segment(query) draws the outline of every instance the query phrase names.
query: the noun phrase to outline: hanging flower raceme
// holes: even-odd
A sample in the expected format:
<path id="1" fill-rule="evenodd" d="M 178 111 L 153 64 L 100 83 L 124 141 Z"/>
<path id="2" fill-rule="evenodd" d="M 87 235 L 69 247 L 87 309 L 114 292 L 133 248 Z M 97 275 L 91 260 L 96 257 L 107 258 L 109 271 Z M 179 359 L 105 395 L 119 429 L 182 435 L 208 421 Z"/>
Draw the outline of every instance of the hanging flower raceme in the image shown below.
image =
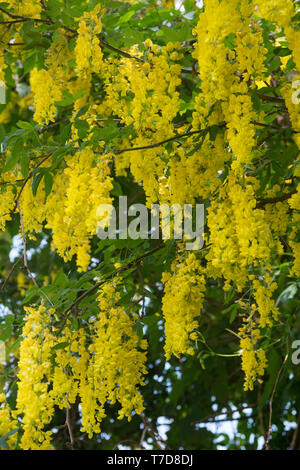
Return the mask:
<path id="1" fill-rule="evenodd" d="M 262 209 L 256 209 L 255 187 L 251 181 L 244 187 L 231 175 L 226 185 L 219 191 L 220 199 L 214 201 L 208 211 L 209 242 L 210 246 L 206 257 L 208 261 L 208 274 L 217 279 L 222 274 L 225 280 L 225 288 L 229 289 L 232 282 L 236 283 L 238 290 L 244 289 L 250 274 L 248 270 L 249 265 L 256 266 L 263 266 L 269 263 L 273 253 L 281 252 L 282 248 L 281 243 L 274 239 L 268 222 Z"/>
<path id="2" fill-rule="evenodd" d="M 182 354 L 194 355 L 194 349 L 191 343 L 197 339 L 198 318 L 200 315 L 204 299 L 205 281 L 201 266 L 194 253 L 193 253 L 184 258 L 175 260 L 172 266 L 172 272 L 164 273 L 162 279 L 164 286 L 164 294 L 162 304 L 162 311 L 165 322 L 165 351 L 166 359 L 169 360 L 172 354 L 179 358 Z"/>
<path id="3" fill-rule="evenodd" d="M 75 53 L 77 68 L 77 72 L 79 76 L 84 78 L 93 72 L 99 73 L 102 67 L 103 62 L 102 61 L 103 56 L 98 35 L 100 34 L 102 29 L 101 16 L 101 5 L 99 4 L 90 12 L 85 12 L 83 17 L 79 20 L 78 36 L 75 49 Z"/>
<path id="4" fill-rule="evenodd" d="M 7 2 L 15 15 L 26 17 L 35 18 L 39 19 L 42 8 L 41 2 L 38 0 L 22 0 L 24 1 L 20 2 L 17 0 L 8 0 L 8 2 Z"/>
<path id="5" fill-rule="evenodd" d="M 49 379 L 51 372 L 51 352 L 52 348 L 56 343 L 52 333 L 48 327 L 49 319 L 48 313 L 45 307 L 42 305 L 38 308 L 25 307 L 27 314 L 22 334 L 23 338 L 20 348 L 20 354 L 18 380 L 17 409 L 18 414 L 22 416 L 23 428 L 23 433 L 20 444 L 22 449 L 43 450 L 49 450 L 51 447 L 51 431 L 44 431 L 45 426 L 50 423 L 54 412 L 54 403 L 52 398 L 49 393 L 50 387 L 50 383 Z"/>
<path id="6" fill-rule="evenodd" d="M 267 362 L 265 352 L 262 348 L 257 347 L 257 343 L 261 337 L 259 329 L 249 329 L 249 326 L 246 325 L 241 328 L 239 332 L 241 337 L 240 343 L 242 359 L 242 369 L 245 374 L 244 390 L 253 390 L 254 383 L 257 378 L 260 383 L 262 381 L 261 376 L 263 376 L 265 370 L 267 366 Z"/>
<path id="7" fill-rule="evenodd" d="M 50 71 L 45 69 L 39 70 L 36 68 L 32 70 L 30 77 L 30 84 L 32 92 L 34 96 L 35 108 L 34 120 L 41 125 L 46 124 L 55 119 L 56 113 L 56 108 L 55 103 L 61 100 L 62 96 L 61 88 L 57 83 L 54 76 Z"/>
<path id="8" fill-rule="evenodd" d="M 80 383 L 80 393 L 82 404 L 82 430 L 88 433 L 90 437 L 95 433 L 100 432 L 100 425 L 105 413 L 105 406 L 106 402 L 113 404 L 117 402 L 120 403 L 119 420 L 126 416 L 130 421 L 133 410 L 139 414 L 144 410 L 143 402 L 139 387 L 145 384 L 143 376 L 147 373 L 145 365 L 147 342 L 140 339 L 135 329 L 137 318 L 126 313 L 118 303 L 120 296 L 116 289 L 117 282 L 105 283 L 98 294 L 99 310 L 99 315 L 92 328 L 93 334 L 93 341 L 89 348 L 90 356 L 86 371 L 86 377 Z"/>

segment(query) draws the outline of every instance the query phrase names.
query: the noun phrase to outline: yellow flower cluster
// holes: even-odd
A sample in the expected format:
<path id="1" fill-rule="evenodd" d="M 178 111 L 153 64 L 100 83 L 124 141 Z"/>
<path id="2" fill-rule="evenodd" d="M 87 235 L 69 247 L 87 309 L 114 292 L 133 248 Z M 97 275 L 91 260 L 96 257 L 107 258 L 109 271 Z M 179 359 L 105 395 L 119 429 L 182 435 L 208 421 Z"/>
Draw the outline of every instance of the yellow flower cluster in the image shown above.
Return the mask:
<path id="1" fill-rule="evenodd" d="M 275 22 L 284 27 L 288 25 L 290 21 L 290 19 L 293 15 L 294 9 L 293 0 L 270 0 L 266 1 L 262 0 L 254 0 L 254 7 L 256 7 L 257 14 L 261 17 L 271 21 Z"/>
<path id="2" fill-rule="evenodd" d="M 292 218 L 292 222 L 293 224 L 291 232 L 289 236 L 289 243 L 293 251 L 294 261 L 293 266 L 291 270 L 291 275 L 300 276 L 300 245 L 299 238 L 300 232 L 299 234 L 300 218 L 300 184 L 298 184 L 296 193 L 288 201 L 290 206 L 293 211 Z"/>
<path id="3" fill-rule="evenodd" d="M 298 73 L 300 73 L 300 32 L 299 30 L 297 31 L 293 29 L 290 25 L 287 25 L 285 29 L 286 37 L 287 35 L 287 40 L 290 42 L 290 46 L 289 46 L 292 51 L 294 61 L 295 61 Z"/>
<path id="4" fill-rule="evenodd" d="M 174 261 L 171 273 L 163 273 L 162 280 L 164 287 L 164 294 L 162 302 L 162 311 L 165 322 L 165 354 L 167 361 L 173 353 L 177 357 L 185 353 L 193 355 L 195 351 L 190 341 L 197 340 L 197 335 L 196 330 L 198 326 L 197 319 L 200 315 L 204 299 L 205 285 L 205 280 L 200 263 L 193 252 L 184 259 L 178 259 Z"/>
<path id="5" fill-rule="evenodd" d="M 284 98 L 286 107 L 287 107 L 289 113 L 289 117 L 291 121 L 295 134 L 294 138 L 297 145 L 300 150 L 300 108 L 299 104 L 294 104 L 293 101 L 292 96 L 294 91 L 296 91 L 292 88 L 292 84 L 288 83 L 282 89 L 282 94 Z M 300 80 L 300 74 L 297 78 L 297 80 Z M 299 69 L 300 71 L 300 66 Z"/>
<path id="6" fill-rule="evenodd" d="M 161 141 L 174 135 L 173 119 L 177 115 L 179 108 L 179 94 L 176 88 L 181 82 L 180 76 L 181 66 L 175 62 L 182 57 L 181 53 L 176 51 L 181 47 L 179 43 L 169 43 L 162 48 L 148 40 L 144 43 L 148 50 L 147 59 L 144 63 L 126 58 L 122 58 L 121 64 L 108 64 L 106 71 L 106 96 L 107 105 L 111 110 L 112 114 L 119 115 L 121 119 L 126 125 L 132 124 L 137 134 L 136 138 L 131 139 L 131 147 L 137 147 L 150 145 Z M 163 173 L 165 166 L 160 155 L 164 152 L 163 146 L 141 151 L 129 152 L 128 157 L 128 165 L 137 182 L 142 182 L 149 205 L 159 199 L 159 186 L 158 179 Z M 129 53 L 138 57 L 138 51 L 133 47 Z M 128 94 L 133 94 L 132 101 L 127 99 Z M 125 160 L 128 155 L 124 154 Z M 118 158 L 115 163 L 118 165 Z"/>
<path id="7" fill-rule="evenodd" d="M 272 326 L 273 322 L 273 319 L 277 320 L 279 315 L 279 309 L 275 306 L 275 302 L 272 298 L 272 293 L 278 288 L 277 283 L 273 282 L 271 277 L 269 275 L 265 275 L 264 280 L 264 284 L 258 280 L 253 280 L 254 295 L 257 305 L 257 309 L 260 315 L 259 322 L 259 326 L 263 328 L 267 325 Z"/>
<path id="8" fill-rule="evenodd" d="M 236 61 L 237 69 L 246 83 L 254 77 L 263 77 L 267 71 L 264 62 L 267 53 L 267 49 L 263 45 L 263 38 L 261 29 L 258 23 L 253 18 L 249 18 L 252 12 L 252 7 L 250 3 L 248 4 L 242 1 L 241 8 L 241 13 L 246 19 L 244 24 L 240 31 L 237 31 L 235 41 L 236 45 L 235 49 L 236 55 Z"/>
<path id="9" fill-rule="evenodd" d="M 110 175 L 109 162 L 109 156 L 97 157 L 95 163 L 95 154 L 87 148 L 81 151 L 79 155 L 69 159 L 68 166 L 65 170 L 63 176 L 66 180 L 65 187 L 65 194 L 62 199 L 59 193 L 52 199 L 50 196 L 47 201 L 47 208 L 50 212 L 51 216 L 47 218 L 47 226 L 53 230 L 53 243 L 58 252 L 67 260 L 76 254 L 77 258 L 77 264 L 81 270 L 86 270 L 89 263 L 89 237 L 95 235 L 101 218 L 98 213 L 98 208 L 100 204 L 108 204 L 112 202 L 109 193 L 113 187 Z M 58 186 L 62 178 L 59 178 Z"/>
<path id="10" fill-rule="evenodd" d="M 5 70 L 6 66 L 5 62 L 4 53 L 3 51 L 0 51 L 0 81 L 3 82 L 2 84 L 1 82 L 1 86 L 3 86 L 4 81 L 5 83 Z"/>
<path id="11" fill-rule="evenodd" d="M 223 108 L 228 130 L 227 133 L 227 137 L 229 145 L 238 162 L 242 164 L 249 164 L 252 159 L 252 150 L 255 145 L 255 128 L 251 121 L 255 119 L 255 114 L 253 111 L 251 97 L 247 93 L 247 86 L 245 82 L 242 83 L 233 88 L 228 102 Z"/>
<path id="12" fill-rule="evenodd" d="M 15 15 L 34 18 L 40 18 L 40 14 L 42 10 L 42 6 L 40 1 L 38 0 L 22 0 L 22 3 L 18 0 L 9 0 L 5 3 L 8 3 L 11 9 L 12 8 Z"/>
<path id="13" fill-rule="evenodd" d="M 184 145 L 174 147 L 174 151 L 170 156 L 168 164 L 169 176 L 160 180 L 160 201 L 171 204 L 175 203 L 179 204 L 183 207 L 184 204 L 193 204 L 198 197 L 205 199 L 217 189 L 221 185 L 220 173 L 224 168 L 224 164 L 231 156 L 224 147 L 224 138 L 220 135 L 218 135 L 213 143 L 208 136 L 206 136 L 200 149 L 194 150 L 195 143 L 189 138 Z"/>
<path id="14" fill-rule="evenodd" d="M 77 72 L 80 77 L 86 77 L 92 73 L 99 73 L 102 67 L 102 62 L 103 56 L 98 36 L 101 32 L 102 28 L 101 17 L 101 6 L 99 3 L 90 13 L 85 12 L 79 23 L 78 34 L 75 50 L 75 54 L 77 66 Z"/>
<path id="15" fill-rule="evenodd" d="M 10 408 L 6 402 L 6 398 L 4 393 L 0 393 L 0 438 L 5 438 L 5 436 L 11 433 L 5 441 L 10 449 L 14 449 L 17 441 L 17 434 L 12 432 L 17 431 L 18 425 L 18 421 L 13 417 L 13 413 L 11 412 Z M 5 449 L 1 447 L 0 443 L 0 451 Z"/>
<path id="16" fill-rule="evenodd" d="M 61 90 L 50 71 L 44 69 L 40 70 L 34 68 L 30 75 L 30 84 L 32 92 L 34 96 L 35 108 L 34 120 L 40 124 L 47 124 L 55 119 L 56 113 L 56 108 L 55 103 L 61 100 L 62 96 Z"/>
<path id="17" fill-rule="evenodd" d="M 60 40 L 52 43 L 47 52 L 45 63 L 46 68 L 39 70 L 35 68 L 31 71 L 30 78 L 30 85 L 34 99 L 35 109 L 34 120 L 40 124 L 47 124 L 55 119 L 56 113 L 56 108 L 55 104 L 62 99 L 62 90 L 70 87 L 72 74 L 68 66 L 68 62 L 72 57 L 67 39 L 62 35 Z"/>
<path id="18" fill-rule="evenodd" d="M 90 249 L 89 240 L 91 236 L 95 235 L 102 216 L 98 212 L 99 204 L 110 204 L 112 200 L 109 194 L 113 186 L 109 167 L 110 155 L 96 156 L 91 149 L 85 148 L 80 152 L 66 158 L 67 166 L 63 172 L 56 174 L 51 193 L 46 200 L 44 182 L 40 184 L 34 197 L 31 187 L 27 185 L 22 193 L 20 203 L 26 232 L 30 233 L 40 230 L 44 221 L 46 222 L 46 227 L 53 231 L 53 246 L 66 261 L 76 255 L 79 270 L 87 270 L 90 258 Z"/>
<path id="19" fill-rule="evenodd" d="M 233 59 L 234 54 L 224 43 L 226 38 L 240 29 L 242 25 L 241 17 L 238 8 L 239 0 L 222 1 L 216 0 L 208 0 L 205 5 L 205 12 L 200 15 L 198 24 L 194 31 L 197 39 L 195 54 L 199 64 L 199 73 L 201 81 L 201 88 L 205 97 L 206 103 L 213 104 L 218 100 L 227 100 L 230 94 L 230 88 L 233 83 L 237 82 L 237 78 L 234 74 L 235 70 L 228 59 Z"/>
<path id="20" fill-rule="evenodd" d="M 262 348 L 257 348 L 257 343 L 260 338 L 260 333 L 258 329 L 251 329 L 249 333 L 247 326 L 243 326 L 240 330 L 241 339 L 240 343 L 242 358 L 242 369 L 245 374 L 245 381 L 244 386 L 245 390 L 253 390 L 253 385 L 257 378 L 260 383 L 261 381 L 260 376 L 262 376 L 267 366 L 267 362 L 265 352 Z"/>
<path id="21" fill-rule="evenodd" d="M 105 416 L 105 403 L 120 403 L 119 419 L 126 417 L 130 420 L 132 412 L 141 413 L 143 409 L 143 400 L 138 387 L 144 385 L 147 342 L 139 337 L 135 328 L 137 318 L 129 315 L 118 304 L 121 295 L 116 291 L 118 281 L 104 285 L 99 293 L 99 317 L 91 322 L 89 335 L 82 326 L 77 330 L 71 329 L 71 324 L 68 320 L 62 331 L 51 326 L 55 321 L 55 309 L 48 310 L 42 305 L 38 308 L 26 308 L 27 314 L 22 334 L 23 338 L 20 348 L 20 359 L 19 363 L 17 405 L 15 416 L 10 416 L 9 408 L 0 406 L 0 416 L 4 417 L 0 425 L 0 435 L 5 434 L 18 426 L 15 417 L 21 418 L 23 432 L 20 445 L 22 449 L 43 450 L 51 449 L 52 430 L 45 430 L 45 426 L 50 427 L 53 414 L 56 406 L 61 409 L 68 409 L 80 397 L 82 420 L 82 428 L 91 438 L 94 433 L 99 433 L 102 420 Z M 15 442 L 12 436 L 10 442 Z"/>
<path id="22" fill-rule="evenodd" d="M 35 195 L 33 195 L 32 188 L 30 185 L 25 185 L 25 186 L 20 199 L 20 205 L 22 213 L 25 215 L 24 222 L 24 226 L 25 230 L 28 234 L 29 238 L 35 239 L 34 232 L 38 232 L 42 229 L 44 220 L 46 215 L 45 210 L 45 198 L 44 183 L 40 184 Z"/>
<path id="23" fill-rule="evenodd" d="M 163 7 L 168 8 L 174 8 L 175 4 L 175 0 L 162 0 L 161 2 Z"/>
<path id="24" fill-rule="evenodd" d="M 126 416 L 130 421 L 132 410 L 139 414 L 143 411 L 143 399 L 137 387 L 144 385 L 143 375 L 147 373 L 145 365 L 147 341 L 141 340 L 135 330 L 136 318 L 127 314 L 122 307 L 117 305 L 121 295 L 116 290 L 116 282 L 105 284 L 99 292 L 98 298 L 100 313 L 92 328 L 94 333 L 94 340 L 89 348 L 90 354 L 90 359 L 87 367 L 85 383 L 81 384 L 82 411 L 84 415 L 82 422 L 82 430 L 88 432 L 90 438 L 94 432 L 100 432 L 100 424 L 105 413 L 104 406 L 107 401 L 111 404 L 119 402 L 121 408 L 119 412 L 119 420 Z"/>
<path id="25" fill-rule="evenodd" d="M 44 431 L 44 427 L 51 421 L 54 410 L 54 404 L 49 392 L 49 377 L 51 370 L 51 350 L 55 343 L 53 336 L 48 326 L 49 320 L 48 313 L 43 305 L 37 309 L 26 307 L 25 309 L 27 313 L 26 322 L 22 332 L 23 340 L 20 347 L 20 354 L 18 378 L 17 413 L 22 416 L 23 426 L 23 434 L 21 440 L 21 447 L 25 450 L 29 449 L 36 450 L 49 450 L 51 447 L 51 431 Z"/>
<path id="26" fill-rule="evenodd" d="M 83 343 L 83 349 L 80 348 L 80 340 L 85 331 L 82 328 L 78 330 L 72 330 L 68 321 L 57 343 L 58 348 L 55 353 L 55 365 L 51 379 L 52 387 L 49 394 L 56 406 L 57 406 L 61 409 L 66 409 L 70 407 L 70 405 L 74 404 L 79 393 L 80 374 L 82 373 L 83 359 L 86 353 L 85 348 Z"/>
<path id="27" fill-rule="evenodd" d="M 286 234 L 290 221 L 289 206 L 288 202 L 284 201 L 283 202 L 279 202 L 275 204 L 266 204 L 265 209 L 264 207 L 265 217 L 266 221 L 270 224 L 270 227 L 275 238 L 282 236 Z"/>
<path id="28" fill-rule="evenodd" d="M 12 183 L 16 178 L 12 171 L 11 171 L 4 174 L 0 179 L 0 232 L 5 230 L 5 226 L 7 221 L 11 220 L 11 212 L 10 212 L 13 208 L 15 204 L 15 193 L 13 189 L 13 185 L 7 183 Z"/>
<path id="29" fill-rule="evenodd" d="M 271 260 L 272 249 L 280 250 L 281 245 L 273 239 L 270 227 L 265 218 L 263 210 L 255 209 L 256 201 L 254 196 L 255 186 L 250 181 L 244 186 L 231 175 L 226 185 L 221 188 L 219 192 L 220 200 L 215 199 L 208 210 L 209 248 L 207 256 L 209 273 L 214 279 L 223 275 L 225 280 L 225 288 L 230 288 L 231 282 L 235 282 L 239 291 L 244 288 L 248 279 L 248 266 L 263 266 Z"/>
<path id="30" fill-rule="evenodd" d="M 187 74 L 180 63 L 183 56 L 181 43 L 170 43 L 162 47 L 147 39 L 142 47 L 132 46 L 127 52 L 133 57 L 103 58 L 100 36 L 102 29 L 100 4 L 79 19 L 75 49 L 61 30 L 45 55 L 45 69 L 34 68 L 29 76 L 32 95 L 17 104 L 21 110 L 27 110 L 33 96 L 35 105 L 34 119 L 38 124 L 47 125 L 56 118 L 56 103 L 62 99 L 64 89 L 76 97 L 72 117 L 72 143 L 79 141 L 74 118 L 85 103 L 89 106 L 84 116 L 92 134 L 95 121 L 100 127 L 107 118 L 117 120 L 119 126 L 131 128 L 130 134 L 124 140 L 121 132 L 111 146 L 124 150 L 113 160 L 113 154 L 101 153 L 105 143 L 100 142 L 96 153 L 89 147 L 75 147 L 72 155 L 67 155 L 53 178 L 52 192 L 47 196 L 43 179 L 34 196 L 30 183 L 23 186 L 20 201 L 26 235 L 32 236 L 44 226 L 53 232 L 53 246 L 66 262 L 75 256 L 80 271 L 87 270 L 90 260 L 90 242 L 102 220 L 98 210 L 100 204 L 111 203 L 112 178 L 110 169 L 113 163 L 117 175 L 123 175 L 128 168 L 137 183 L 142 185 L 149 205 L 157 201 L 172 204 L 196 203 L 197 198 L 209 200 L 205 273 L 195 254 L 178 255 L 169 272 L 162 275 L 164 290 L 162 309 L 165 322 L 165 358 L 194 353 L 193 343 L 197 338 L 198 318 L 203 307 L 206 278 L 224 278 L 226 290 L 235 284 L 239 292 L 249 286 L 253 302 L 247 325 L 240 329 L 242 368 L 245 373 L 245 388 L 252 390 L 255 380 L 263 375 L 266 364 L 265 352 L 258 345 L 264 327 L 271 326 L 280 314 L 273 298 L 277 285 L 273 279 L 270 267 L 275 256 L 284 253 L 280 239 L 286 235 L 295 258 L 290 275 L 300 275 L 300 246 L 298 229 L 300 220 L 300 188 L 289 200 L 257 207 L 258 180 L 248 176 L 253 170 L 259 114 L 254 108 L 252 99 L 258 83 L 268 80 L 265 62 L 268 53 L 264 46 L 262 25 L 257 15 L 277 24 L 277 33 L 288 42 L 297 68 L 300 73 L 300 33 L 289 24 L 294 12 L 293 0 L 207 0 L 194 32 L 196 39 L 194 55 L 199 67 L 197 96 L 191 98 L 192 121 L 178 122 L 182 101 L 178 89 Z M 142 397 L 138 389 L 144 382 L 147 343 L 136 332 L 136 318 L 119 305 L 118 282 L 104 284 L 98 295 L 99 316 L 75 332 L 67 321 L 59 341 L 45 306 L 28 309 L 20 352 L 19 386 L 17 412 L 24 425 L 21 448 L 51 449 L 51 432 L 43 430 L 51 421 L 55 407 L 68 408 L 81 397 L 82 429 L 90 436 L 99 432 L 107 403 L 120 405 L 119 418 L 144 411 Z M 10 219 L 16 195 L 12 185 L 19 176 L 10 171 L 0 177 L 0 231 Z M 295 135 L 295 141 L 300 148 L 300 107 L 292 103 L 293 86 L 288 81 L 281 89 Z M 40 18 L 41 6 L 38 0 L 19 2 L 12 0 L 8 3 L 16 14 Z M 12 430 L 16 424 L 5 404 L 0 406 L 0 435 Z M 93 74 L 101 74 L 104 83 L 103 94 L 99 99 L 92 96 Z M 0 124 L 9 123 L 16 99 L 13 94 L 13 100 L 0 115 Z M 5 62 L 3 50 L 0 54 L 0 80 L 4 79 Z M 191 130 L 194 134 L 171 142 L 170 138 Z M 216 133 L 200 135 L 199 131 L 213 126 Z M 158 3 L 173 9 L 173 0 L 162 0 Z M 24 289 L 24 279 L 18 278 L 19 288 Z M 168 151 L 159 143 L 168 140 Z M 143 147 L 139 150 L 123 152 L 128 148 Z M 265 189 L 270 196 L 275 187 Z M 76 71 L 70 65 L 76 61 Z"/>
<path id="31" fill-rule="evenodd" d="M 51 424 L 52 417 L 56 406 L 61 409 L 68 408 L 74 404 L 79 393 L 80 381 L 86 370 L 86 359 L 85 334 L 83 329 L 73 331 L 68 321 L 58 338 L 56 329 L 50 325 L 55 319 L 55 313 L 54 309 L 47 310 L 43 305 L 38 308 L 26 308 L 27 314 L 26 321 L 23 331 L 23 340 L 20 347 L 20 357 L 18 379 L 17 409 L 16 413 L 23 421 L 23 433 L 20 444 L 22 449 L 43 450 L 51 449 L 51 442 L 52 430 L 45 431 L 45 426 Z"/>
<path id="32" fill-rule="evenodd" d="M 234 169 L 239 168 L 239 164 L 249 164 L 253 158 L 252 151 L 255 145 L 255 125 L 256 115 L 248 88 L 254 88 L 254 76 L 263 79 L 266 72 L 264 62 L 267 51 L 262 45 L 263 39 L 260 25 L 253 17 L 253 7 L 247 1 L 229 0 L 231 1 L 208 0 L 205 4 L 205 11 L 201 15 L 197 26 L 194 31 L 197 38 L 194 57 L 198 60 L 202 95 L 196 101 L 196 112 L 194 116 L 194 127 L 197 122 L 202 123 L 214 105 L 221 103 L 222 112 L 219 123 L 225 120 L 228 130 L 225 137 L 237 161 L 232 163 Z M 231 44 L 234 43 L 234 50 Z"/>

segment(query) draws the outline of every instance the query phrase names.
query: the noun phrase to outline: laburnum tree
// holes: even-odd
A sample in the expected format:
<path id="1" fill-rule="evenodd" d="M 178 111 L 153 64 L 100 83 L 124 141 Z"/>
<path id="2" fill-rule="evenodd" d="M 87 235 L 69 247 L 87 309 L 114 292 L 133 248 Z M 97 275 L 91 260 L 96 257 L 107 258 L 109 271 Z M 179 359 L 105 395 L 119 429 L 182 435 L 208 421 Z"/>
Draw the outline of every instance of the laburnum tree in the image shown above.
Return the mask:
<path id="1" fill-rule="evenodd" d="M 0 73 L 2 100 L 0 107 L 0 276 L 0 338 L 2 355 L 0 369 L 0 449 L 144 449 L 300 449 L 300 366 L 299 362 L 300 318 L 299 282 L 300 268 L 300 10 L 298 1 L 279 0 L 131 1 L 89 0 L 7 0 L 0 3 Z M 205 240 L 202 249 L 187 250 L 183 240 L 146 238 L 99 239 L 100 204 L 118 205 L 119 196 L 127 196 L 128 204 L 205 205 Z"/>

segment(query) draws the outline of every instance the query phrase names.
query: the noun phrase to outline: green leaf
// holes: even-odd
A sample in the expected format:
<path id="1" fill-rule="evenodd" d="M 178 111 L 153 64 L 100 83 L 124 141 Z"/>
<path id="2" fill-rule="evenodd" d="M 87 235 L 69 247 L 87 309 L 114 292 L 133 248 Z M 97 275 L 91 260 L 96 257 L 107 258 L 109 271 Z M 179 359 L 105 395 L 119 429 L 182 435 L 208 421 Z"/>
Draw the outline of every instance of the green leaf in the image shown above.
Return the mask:
<path id="1" fill-rule="evenodd" d="M 29 122 L 23 121 L 19 121 L 18 120 L 17 125 L 19 128 L 27 130 L 31 132 L 34 131 L 35 127 L 34 125 Z"/>
<path id="2" fill-rule="evenodd" d="M 210 139 L 211 141 L 215 141 L 217 134 L 219 130 L 219 126 L 215 125 L 209 127 L 209 133 Z"/>
<path id="3" fill-rule="evenodd" d="M 69 342 L 61 342 L 63 343 L 59 343 L 52 347 L 51 350 L 54 351 L 64 349 L 69 346 Z"/>
<path id="4" fill-rule="evenodd" d="M 37 169 L 34 174 L 33 180 L 32 183 L 32 191 L 34 196 L 36 195 L 38 187 L 44 175 L 44 169 Z"/>
<path id="5" fill-rule="evenodd" d="M 46 197 L 48 197 L 51 192 L 53 185 L 53 178 L 50 172 L 46 172 L 44 175 L 44 181 Z"/>
<path id="6" fill-rule="evenodd" d="M 15 167 L 19 160 L 19 156 L 20 157 L 17 153 L 14 153 L 9 156 L 1 172 L 3 174 L 11 170 Z"/>
<path id="7" fill-rule="evenodd" d="M 122 25 L 120 24 L 126 23 L 134 16 L 135 12 L 134 10 L 130 10 L 124 15 L 122 15 L 117 23 L 117 25 Z"/>
<path id="8" fill-rule="evenodd" d="M 59 167 L 64 158 L 64 157 L 68 151 L 69 149 L 70 151 L 71 144 L 67 145 L 58 149 L 53 153 L 52 158 L 54 161 L 49 170 L 53 172 L 53 171 Z"/>
<path id="9" fill-rule="evenodd" d="M 78 128 L 78 135 L 80 139 L 83 139 L 88 136 L 87 135 L 89 130 L 89 126 L 88 122 L 79 119 L 75 121 L 75 126 L 77 130 Z"/>
<path id="10" fill-rule="evenodd" d="M 63 271 L 59 271 L 59 272 L 56 277 L 54 281 L 54 285 L 64 288 L 68 287 L 69 283 L 69 279 L 67 277 L 64 273 Z"/>
<path id="11" fill-rule="evenodd" d="M 234 33 L 230 33 L 223 42 L 225 46 L 229 48 L 230 50 L 234 50 L 236 46 L 235 43 L 235 41 L 236 37 Z"/>
<path id="12" fill-rule="evenodd" d="M 0 449 L 10 450 L 9 446 L 6 441 L 4 437 L 1 437 L 0 440 Z"/>
<path id="13" fill-rule="evenodd" d="M 75 119 L 77 119 L 81 116 L 85 114 L 88 110 L 89 108 L 89 104 L 86 104 L 88 105 L 83 106 L 78 112 L 75 117 Z"/>
<path id="14" fill-rule="evenodd" d="M 269 68 L 270 71 L 274 71 L 280 67 L 281 63 L 280 58 L 278 57 L 274 57 L 271 62 Z"/>

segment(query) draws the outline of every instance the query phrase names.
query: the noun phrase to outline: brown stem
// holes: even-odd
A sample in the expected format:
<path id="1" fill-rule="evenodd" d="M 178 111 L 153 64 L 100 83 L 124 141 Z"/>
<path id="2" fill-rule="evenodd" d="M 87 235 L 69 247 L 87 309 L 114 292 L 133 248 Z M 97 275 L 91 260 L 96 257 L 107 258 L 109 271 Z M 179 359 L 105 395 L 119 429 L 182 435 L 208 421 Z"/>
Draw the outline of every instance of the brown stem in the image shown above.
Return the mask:
<path id="1" fill-rule="evenodd" d="M 126 271 L 126 270 L 130 269 L 140 263 L 141 260 L 147 257 L 156 252 L 164 247 L 164 245 L 160 245 L 146 253 L 138 258 L 130 262 L 126 265 L 113 272 L 113 273 L 109 275 L 104 279 L 95 284 L 92 288 L 89 289 L 85 292 L 79 297 L 68 307 L 64 310 L 63 315 L 65 315 L 77 305 L 85 298 L 96 290 L 104 284 L 114 276 Z"/>
<path id="2" fill-rule="evenodd" d="M 265 443 L 265 450 L 270 450 L 269 445 L 270 438 L 271 434 L 272 423 L 273 405 L 273 401 L 280 377 L 289 355 L 289 338 L 288 336 L 286 343 L 286 347 L 287 351 L 282 364 L 278 372 L 273 389 L 270 400 L 269 405 L 269 419 L 268 430 Z"/>
<path id="3" fill-rule="evenodd" d="M 71 414 L 72 409 L 71 408 L 67 408 L 66 411 L 66 423 L 65 423 L 67 426 L 70 438 L 70 445 L 72 450 L 76 449 L 75 448 L 75 443 L 73 431 L 73 424 L 74 426 L 73 420 Z"/>
<path id="4" fill-rule="evenodd" d="M 297 439 L 299 431 L 300 423 L 300 413 L 298 414 L 297 425 L 294 431 L 291 444 L 291 450 L 295 450 L 296 446 Z"/>
<path id="5" fill-rule="evenodd" d="M 164 144 L 175 140 L 204 132 L 204 129 L 203 129 L 195 131 L 189 132 L 182 134 L 178 134 L 174 136 L 159 142 L 152 144 L 144 146 L 127 148 L 115 150 L 114 153 L 116 154 L 120 154 L 126 152 L 142 150 L 150 149 L 158 147 Z"/>
<path id="6" fill-rule="evenodd" d="M 36 166 L 29 174 L 26 179 L 25 179 L 21 188 L 16 198 L 14 207 L 11 212 L 15 212 L 15 211 L 18 206 L 19 200 L 22 193 L 27 183 L 32 177 L 34 175 L 34 171 L 42 165 L 53 153 L 52 151 L 51 153 L 47 154 Z"/>
<path id="7" fill-rule="evenodd" d="M 257 198 L 258 204 L 257 202 L 256 208 L 262 208 L 267 204 L 273 204 L 275 203 L 284 201 L 288 199 L 294 194 L 298 191 L 296 189 L 288 193 L 281 196 L 270 198 Z"/>

